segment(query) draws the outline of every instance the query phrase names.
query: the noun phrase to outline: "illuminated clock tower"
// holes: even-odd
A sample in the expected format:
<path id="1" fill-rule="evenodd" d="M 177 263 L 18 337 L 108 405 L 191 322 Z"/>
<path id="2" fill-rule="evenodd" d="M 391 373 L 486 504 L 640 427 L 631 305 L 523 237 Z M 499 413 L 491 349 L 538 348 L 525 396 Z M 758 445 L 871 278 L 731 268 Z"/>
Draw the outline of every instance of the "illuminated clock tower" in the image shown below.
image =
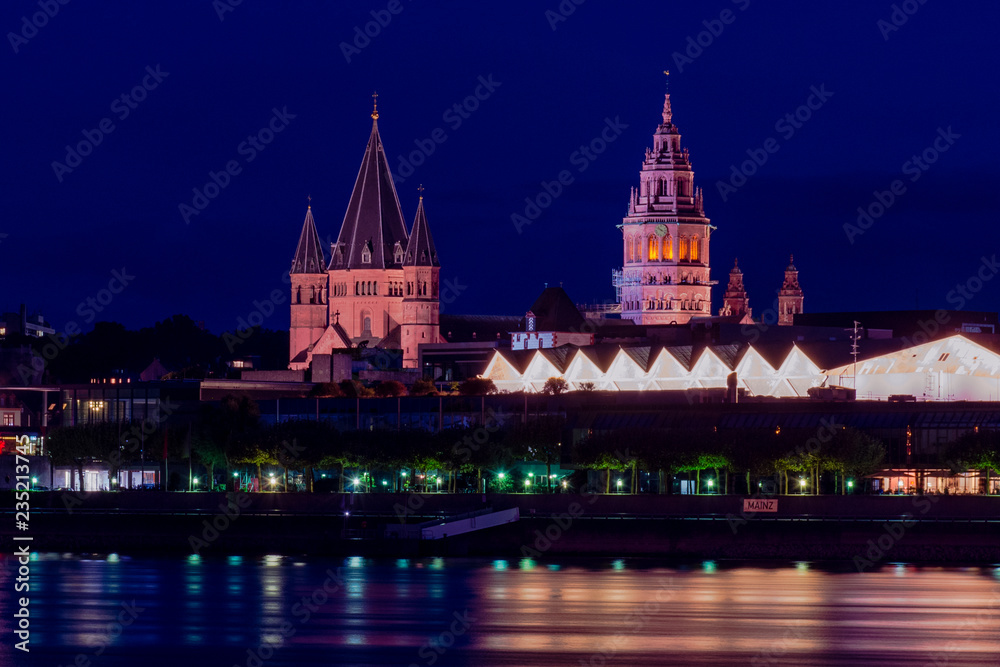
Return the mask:
<path id="1" fill-rule="evenodd" d="M 670 96 L 666 93 L 661 122 L 653 136 L 653 147 L 647 149 L 640 173 L 640 187 L 632 189 L 628 205 L 628 212 L 620 227 L 623 234 L 623 269 L 614 275 L 623 319 L 630 319 L 639 324 L 686 324 L 692 317 L 711 316 L 711 292 L 709 242 L 713 228 L 704 214 L 702 191 L 694 186 L 694 176 L 687 149 L 681 149 L 681 134 L 673 123 Z"/>

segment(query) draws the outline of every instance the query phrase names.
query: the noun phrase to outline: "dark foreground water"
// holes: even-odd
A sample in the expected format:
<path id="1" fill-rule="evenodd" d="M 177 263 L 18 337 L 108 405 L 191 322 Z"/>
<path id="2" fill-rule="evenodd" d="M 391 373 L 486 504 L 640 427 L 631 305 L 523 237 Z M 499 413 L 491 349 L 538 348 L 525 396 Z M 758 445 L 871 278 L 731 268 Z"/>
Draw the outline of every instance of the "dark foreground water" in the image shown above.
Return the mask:
<path id="1" fill-rule="evenodd" d="M 390 560 L 294 558 L 141 558 L 35 554 L 30 565 L 30 593 L 13 593 L 16 563 L 6 557 L 0 578 L 1 664 L 94 667 L 154 665 L 195 666 L 402 665 L 810 665 L 992 665 L 1000 665 L 1000 567 L 946 568 L 890 564 L 872 572 L 839 571 L 809 563 L 755 564 L 700 563 L 681 568 L 644 560 L 563 561 L 435 559 Z M 16 595 L 30 595 L 30 654 L 14 650 L 11 624 Z"/>

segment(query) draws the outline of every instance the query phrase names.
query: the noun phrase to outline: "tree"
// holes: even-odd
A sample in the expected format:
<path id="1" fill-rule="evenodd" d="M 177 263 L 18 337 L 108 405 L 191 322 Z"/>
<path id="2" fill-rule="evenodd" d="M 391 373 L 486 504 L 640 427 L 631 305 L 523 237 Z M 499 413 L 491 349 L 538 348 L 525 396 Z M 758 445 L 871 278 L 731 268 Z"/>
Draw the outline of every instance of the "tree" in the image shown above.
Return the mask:
<path id="1" fill-rule="evenodd" d="M 549 377 L 546 381 L 541 392 L 544 394 L 553 395 L 558 395 L 568 391 L 569 386 L 566 380 L 561 377 Z"/>
<path id="2" fill-rule="evenodd" d="M 546 491 L 551 490 L 550 482 L 551 478 L 551 466 L 553 462 L 558 462 L 561 454 L 561 443 L 565 426 L 565 418 L 561 416 L 540 416 L 529 420 L 523 424 L 516 424 L 510 432 L 505 440 L 514 451 L 527 461 L 538 461 L 546 464 Z"/>
<path id="3" fill-rule="evenodd" d="M 992 430 L 980 430 L 966 433 L 948 445 L 942 453 L 942 458 L 945 464 L 956 474 L 972 469 L 983 471 L 985 475 L 986 492 L 989 492 L 990 485 L 991 471 L 1000 469 L 1000 431 Z"/>
<path id="4" fill-rule="evenodd" d="M 492 379 L 477 377 L 468 379 L 462 382 L 457 388 L 459 394 L 465 396 L 484 395 L 497 393 L 497 389 Z"/>
<path id="5" fill-rule="evenodd" d="M 398 381 L 392 380 L 388 380 L 379 383 L 374 389 L 375 395 L 379 397 L 394 397 L 405 396 L 407 392 L 405 385 Z"/>
<path id="6" fill-rule="evenodd" d="M 309 394 L 310 397 L 325 398 L 338 398 L 344 396 L 344 392 L 337 383 L 329 382 L 314 385 Z"/>
<path id="7" fill-rule="evenodd" d="M 426 378 L 421 378 L 415 381 L 409 392 L 410 396 L 438 395 L 438 391 L 432 379 Z"/>

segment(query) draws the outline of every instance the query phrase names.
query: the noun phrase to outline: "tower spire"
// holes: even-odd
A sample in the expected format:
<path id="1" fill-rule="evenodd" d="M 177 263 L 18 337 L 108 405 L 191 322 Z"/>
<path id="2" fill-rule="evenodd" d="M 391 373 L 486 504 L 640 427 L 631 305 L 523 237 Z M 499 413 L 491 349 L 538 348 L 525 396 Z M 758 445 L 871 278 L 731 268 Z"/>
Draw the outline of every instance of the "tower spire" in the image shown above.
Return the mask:
<path id="1" fill-rule="evenodd" d="M 665 98 L 663 110 L 662 114 L 663 118 L 663 124 L 669 126 L 672 122 L 672 113 L 669 90 L 669 77 L 670 73 L 669 70 L 664 70 L 664 74 L 666 75 Z"/>

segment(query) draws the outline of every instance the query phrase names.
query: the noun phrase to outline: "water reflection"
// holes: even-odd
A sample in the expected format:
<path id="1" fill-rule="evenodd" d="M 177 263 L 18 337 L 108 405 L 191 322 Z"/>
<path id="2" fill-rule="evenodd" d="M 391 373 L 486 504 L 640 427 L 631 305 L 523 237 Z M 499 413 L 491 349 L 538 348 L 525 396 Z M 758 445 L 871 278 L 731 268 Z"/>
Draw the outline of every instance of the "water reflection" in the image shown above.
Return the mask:
<path id="1" fill-rule="evenodd" d="M 587 561 L 420 559 L 337 559 L 266 557 L 101 558 L 45 554 L 32 561 L 32 653 L 28 662 L 0 652 L 0 664 L 71 664 L 78 653 L 102 667 L 173 664 L 278 665 L 597 665 L 721 665 L 754 664 L 797 665 L 995 665 L 1000 654 L 1000 567 L 950 568 L 897 563 L 869 572 L 839 571 L 816 563 L 740 564 L 713 561 L 670 567 L 640 559 Z M 133 623 L 109 635 L 109 626 L 132 600 L 140 609 Z M 0 589 L 0 606 L 11 608 L 12 585 Z M 10 633 L 9 619 L 3 615 L 0 630 Z"/>

